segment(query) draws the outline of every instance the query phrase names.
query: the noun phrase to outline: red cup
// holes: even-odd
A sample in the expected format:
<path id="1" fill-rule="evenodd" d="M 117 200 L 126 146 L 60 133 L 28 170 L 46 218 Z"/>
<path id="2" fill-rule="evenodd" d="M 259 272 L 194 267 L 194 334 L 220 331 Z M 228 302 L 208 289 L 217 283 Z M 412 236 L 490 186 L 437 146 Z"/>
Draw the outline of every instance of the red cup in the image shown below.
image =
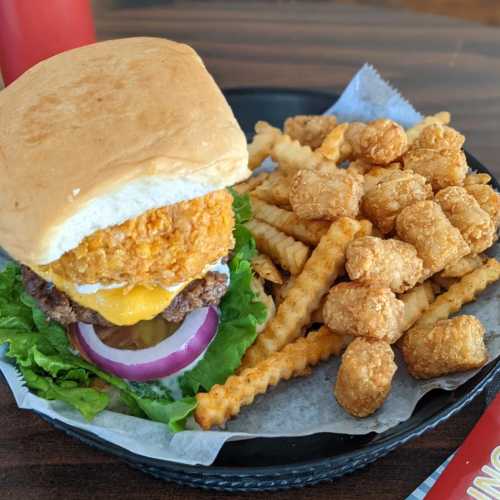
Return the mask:
<path id="1" fill-rule="evenodd" d="M 91 43 L 95 42 L 95 35 L 90 0 L 0 0 L 0 66 L 5 84 L 7 85 L 36 63 L 60 52 Z"/>

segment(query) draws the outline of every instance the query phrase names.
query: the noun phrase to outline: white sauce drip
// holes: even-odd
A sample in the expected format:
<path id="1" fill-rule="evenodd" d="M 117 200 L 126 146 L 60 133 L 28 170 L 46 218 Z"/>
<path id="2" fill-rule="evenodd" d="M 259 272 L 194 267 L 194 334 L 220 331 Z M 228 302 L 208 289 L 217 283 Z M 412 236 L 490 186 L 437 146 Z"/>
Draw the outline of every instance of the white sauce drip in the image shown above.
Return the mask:
<path id="1" fill-rule="evenodd" d="M 183 396 L 182 391 L 179 385 L 179 379 L 185 372 L 189 371 L 195 367 L 203 358 L 211 342 L 210 342 L 202 353 L 191 363 L 179 371 L 171 375 L 158 380 L 158 382 L 169 390 L 172 396 L 176 400 L 181 399 Z M 215 335 L 213 338 L 217 337 Z"/>
<path id="2" fill-rule="evenodd" d="M 76 284 L 75 287 L 76 291 L 81 294 L 94 294 L 100 290 L 105 290 L 110 289 L 121 288 L 125 286 L 125 283 L 116 283 L 105 285 L 98 283 L 93 284 Z M 227 264 L 222 262 L 220 258 L 215 264 L 211 264 L 206 266 L 202 273 L 204 276 L 208 271 L 213 271 L 225 274 L 227 277 L 227 285 L 229 282 L 229 268 Z M 177 292 L 185 285 L 181 283 L 164 288 L 170 292 Z"/>
<path id="3" fill-rule="evenodd" d="M 104 290 L 111 289 L 120 288 L 125 286 L 125 283 L 116 283 L 105 285 L 98 283 L 93 284 L 76 284 L 75 289 L 78 293 L 83 294 L 94 294 L 100 290 Z"/>

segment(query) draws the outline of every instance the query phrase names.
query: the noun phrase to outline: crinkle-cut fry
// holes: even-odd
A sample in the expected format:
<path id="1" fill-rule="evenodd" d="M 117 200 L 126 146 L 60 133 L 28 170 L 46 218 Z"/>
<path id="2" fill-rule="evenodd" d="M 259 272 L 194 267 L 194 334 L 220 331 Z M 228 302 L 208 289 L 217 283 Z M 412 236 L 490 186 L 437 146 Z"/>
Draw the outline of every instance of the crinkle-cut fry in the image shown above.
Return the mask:
<path id="1" fill-rule="evenodd" d="M 424 312 L 430 305 L 434 299 L 434 293 L 430 282 L 428 280 L 422 284 L 417 286 L 403 294 L 398 296 L 398 299 L 402 301 L 405 305 L 402 331 L 404 332 L 410 328 L 422 315 Z"/>
<path id="2" fill-rule="evenodd" d="M 317 309 L 322 299 L 344 268 L 346 248 L 350 241 L 357 236 L 361 236 L 363 228 L 359 221 L 345 217 L 342 217 L 332 224 L 306 263 L 302 272 L 298 275 L 283 301 L 278 307 L 276 315 L 263 332 L 258 336 L 256 341 L 247 351 L 243 359 L 240 369 L 251 367 L 267 357 L 272 353 L 278 351 L 301 335 L 303 328 L 310 323 L 312 313 Z"/>
<path id="3" fill-rule="evenodd" d="M 264 121 L 258 121 L 255 126 L 255 131 L 256 133 L 252 141 L 248 146 L 249 160 L 249 168 L 252 170 L 256 169 L 270 154 L 274 144 L 276 141 L 282 134 L 281 130 L 271 126 L 270 124 Z"/>
<path id="4" fill-rule="evenodd" d="M 332 115 L 298 115 L 287 118 L 284 123 L 284 133 L 288 135 L 293 139 L 298 140 L 301 144 L 309 146 L 314 149 L 319 147 L 326 136 L 337 124 L 336 117 Z"/>
<path id="5" fill-rule="evenodd" d="M 435 296 L 436 296 L 433 285 L 430 281 L 431 280 L 427 280 L 422 284 L 424 285 L 424 289 L 429 305 L 435 300 Z"/>
<path id="6" fill-rule="evenodd" d="M 431 277 L 431 280 L 434 285 L 439 288 L 441 294 L 443 290 L 448 290 L 451 286 L 457 282 L 459 278 L 452 278 L 442 277 L 441 273 L 437 273 Z"/>
<path id="7" fill-rule="evenodd" d="M 500 278 L 500 262 L 493 258 L 487 261 L 484 265 L 461 278 L 460 281 L 454 284 L 444 293 L 438 296 L 435 300 L 416 323 L 414 327 L 432 326 L 439 320 L 446 319 L 453 313 L 458 312 L 464 304 L 475 300 L 477 294 L 481 292 L 488 286 Z"/>
<path id="8" fill-rule="evenodd" d="M 451 122 L 451 117 L 450 113 L 446 111 L 443 111 L 433 115 L 425 117 L 423 121 L 417 124 L 406 131 L 409 146 L 416 140 L 424 128 L 428 126 L 434 124 L 438 124 L 447 125 Z"/>
<path id="9" fill-rule="evenodd" d="M 348 157 L 351 151 L 351 148 L 349 144 L 345 139 L 345 133 L 349 125 L 348 123 L 343 123 L 338 125 L 326 136 L 321 145 L 316 151 L 322 154 L 327 159 L 337 163 Z"/>
<path id="10" fill-rule="evenodd" d="M 467 175 L 464 180 L 464 186 L 468 186 L 476 184 L 487 184 L 491 181 L 491 177 L 489 174 L 483 173 L 473 173 L 468 175 Z"/>
<path id="11" fill-rule="evenodd" d="M 426 281 L 430 281 L 430 283 L 435 297 L 443 292 L 443 287 L 442 287 L 435 282 L 435 281 L 431 279 Z"/>
<path id="12" fill-rule="evenodd" d="M 276 201 L 276 205 L 286 209 L 291 208 L 289 198 L 291 179 L 284 176 L 276 177 L 272 182 L 271 190 L 272 192 L 272 199 Z"/>
<path id="13" fill-rule="evenodd" d="M 469 254 L 455 262 L 450 264 L 444 268 L 444 270 L 440 273 L 440 277 L 445 278 L 460 278 L 478 268 L 486 261 L 487 257 L 482 254 Z"/>
<path id="14" fill-rule="evenodd" d="M 198 393 L 196 396 L 198 405 L 195 411 L 195 418 L 198 424 L 205 430 L 217 425 L 223 425 L 226 421 L 240 412 L 242 406 L 250 405 L 257 395 L 265 393 L 269 387 L 275 385 L 282 380 L 285 380 L 308 373 L 307 368 L 315 365 L 335 355 L 339 355 L 346 346 L 348 341 L 345 336 L 335 334 L 325 327 L 321 327 L 318 331 L 309 333 L 306 337 L 300 338 L 294 342 L 284 347 L 282 351 L 275 352 L 254 366 L 243 370 L 240 374 L 230 376 L 223 385 L 214 385 L 208 393 Z"/>
<path id="15" fill-rule="evenodd" d="M 272 296 L 267 294 L 264 288 L 262 280 L 254 276 L 253 275 L 250 285 L 256 296 L 259 301 L 266 306 L 266 317 L 263 323 L 257 325 L 256 329 L 256 333 L 258 334 L 263 331 L 270 320 L 274 317 L 276 310 L 275 304 Z"/>
<path id="16" fill-rule="evenodd" d="M 310 249 L 304 244 L 296 240 L 266 223 L 255 219 L 253 219 L 246 223 L 246 227 L 250 230 L 255 239 L 258 250 L 268 255 L 284 269 L 288 271 L 292 274 L 298 274 L 302 269 L 310 254 Z"/>
<path id="17" fill-rule="evenodd" d="M 271 152 L 271 156 L 274 161 L 278 163 L 280 170 L 292 175 L 297 171 L 301 169 L 310 169 L 314 170 L 318 168 L 320 164 L 324 163 L 325 159 L 321 153 L 314 151 L 308 146 L 301 145 L 297 140 L 292 140 L 288 135 L 282 135 L 276 142 Z"/>
<path id="18" fill-rule="evenodd" d="M 286 176 L 277 170 L 270 173 L 270 174 L 266 180 L 252 191 L 252 195 L 270 204 L 279 206 L 285 208 L 290 208 L 289 194 L 292 178 Z"/>
<path id="19" fill-rule="evenodd" d="M 272 291 L 276 306 L 280 305 L 286 297 L 291 289 L 296 278 L 296 276 L 289 275 L 284 281 L 283 285 L 273 285 Z"/>
<path id="20" fill-rule="evenodd" d="M 281 273 L 269 256 L 259 253 L 252 258 L 251 263 L 253 269 L 257 275 L 266 280 L 279 285 L 283 284 L 283 277 Z"/>
<path id="21" fill-rule="evenodd" d="M 233 186 L 233 188 L 236 192 L 240 194 L 244 194 L 250 192 L 256 188 L 264 182 L 269 176 L 269 172 L 262 172 L 259 174 L 251 177 L 247 180 Z"/>
<path id="22" fill-rule="evenodd" d="M 252 212 L 254 217 L 267 223 L 298 240 L 310 245 L 317 245 L 322 237 L 328 230 L 331 222 L 325 221 L 306 221 L 298 217 L 294 212 L 285 210 L 276 206 L 267 203 L 255 197 L 251 197 Z"/>
<path id="23" fill-rule="evenodd" d="M 323 313 L 323 308 L 327 298 L 326 294 L 322 299 L 318 308 L 314 311 L 313 312 L 311 316 L 311 322 L 314 323 L 318 323 L 323 324 L 325 323 Z"/>

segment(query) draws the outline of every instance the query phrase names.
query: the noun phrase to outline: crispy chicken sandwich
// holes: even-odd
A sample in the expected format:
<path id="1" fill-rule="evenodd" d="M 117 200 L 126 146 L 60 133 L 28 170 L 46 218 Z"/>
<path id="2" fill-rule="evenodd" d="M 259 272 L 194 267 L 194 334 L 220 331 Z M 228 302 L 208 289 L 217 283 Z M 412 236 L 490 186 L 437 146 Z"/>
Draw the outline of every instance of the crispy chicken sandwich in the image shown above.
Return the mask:
<path id="1" fill-rule="evenodd" d="M 157 38 L 133 38 L 103 42 L 72 50 L 36 65 L 0 94 L 0 245 L 17 262 L 6 267 L 0 278 L 0 344 L 7 341 L 28 386 L 47 399 L 63 399 L 89 418 L 108 406 L 117 392 L 131 412 L 178 426 L 194 407 L 193 394 L 225 379 L 238 366 L 241 356 L 254 339 L 257 325 L 265 319 L 266 310 L 251 288 L 249 259 L 255 247 L 252 238 L 241 224 L 249 206 L 225 188 L 249 176 L 246 140 L 227 103 L 197 54 L 188 46 Z"/>

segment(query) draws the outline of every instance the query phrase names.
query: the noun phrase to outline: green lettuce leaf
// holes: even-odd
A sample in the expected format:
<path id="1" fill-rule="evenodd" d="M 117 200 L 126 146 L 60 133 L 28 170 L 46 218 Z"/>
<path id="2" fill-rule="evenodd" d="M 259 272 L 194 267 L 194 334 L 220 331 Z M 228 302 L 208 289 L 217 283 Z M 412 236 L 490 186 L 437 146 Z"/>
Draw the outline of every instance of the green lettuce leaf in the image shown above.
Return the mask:
<path id="1" fill-rule="evenodd" d="M 231 194 L 233 198 L 233 202 L 232 206 L 235 217 L 235 225 L 237 226 L 249 221 L 252 215 L 252 212 L 250 200 L 248 194 L 244 195 L 240 195 L 232 188 L 228 189 Z"/>
<path id="2" fill-rule="evenodd" d="M 186 419 L 194 409 L 196 405 L 194 398 L 184 398 L 177 402 L 167 393 L 156 399 L 138 394 L 123 380 L 101 370 L 94 365 L 71 353 L 69 342 L 64 329 L 56 323 L 48 322 L 33 298 L 25 293 L 22 286 L 19 267 L 10 263 L 0 274 L 0 344 L 8 343 L 7 356 L 14 359 L 28 388 L 44 399 L 63 401 L 77 409 L 86 419 L 91 420 L 109 405 L 110 398 L 107 392 L 93 387 L 93 382 L 97 379 L 102 380 L 118 391 L 121 401 L 127 405 L 132 415 L 146 417 L 167 424 L 173 432 L 182 429 Z"/>
<path id="3" fill-rule="evenodd" d="M 106 408 L 117 395 L 131 414 L 167 424 L 175 432 L 183 429 L 186 421 L 196 407 L 195 394 L 200 390 L 209 390 L 215 383 L 223 383 L 237 368 L 244 353 L 256 338 L 256 325 L 265 321 L 266 309 L 257 299 L 251 288 L 252 271 L 249 260 L 256 254 L 255 243 L 250 233 L 242 224 L 251 217 L 251 208 L 248 196 L 241 196 L 232 191 L 236 224 L 234 232 L 235 248 L 229 265 L 231 277 L 230 287 L 220 305 L 221 315 L 218 333 L 204 357 L 195 367 L 180 378 L 180 385 L 183 390 L 183 398 L 175 400 L 167 389 L 155 382 L 147 383 L 131 383 L 101 370 L 96 366 L 73 354 L 64 327 L 52 321 L 48 321 L 34 299 L 24 291 L 19 265 L 8 264 L 0 274 L 0 345 L 8 343 L 6 355 L 15 361 L 28 388 L 41 397 L 51 400 L 61 400 L 75 408 L 89 421 Z"/>
<path id="4" fill-rule="evenodd" d="M 109 402 L 109 397 L 104 393 L 92 388 L 84 387 L 79 387 L 77 383 L 68 384 L 64 381 L 56 382 L 50 377 L 37 374 L 30 368 L 21 367 L 21 372 L 25 381 L 29 388 L 35 390 L 40 397 L 50 400 L 59 400 L 63 401 L 79 410 L 82 415 L 88 420 L 92 420 L 95 416 L 107 407 Z"/>
<path id="5" fill-rule="evenodd" d="M 191 370 L 182 375 L 179 382 L 183 392 L 187 396 L 195 394 L 201 390 L 208 391 L 214 384 L 222 384 L 238 367 L 245 352 L 251 344 L 255 341 L 257 325 L 264 322 L 267 314 L 266 306 L 259 301 L 251 287 L 252 271 L 249 260 L 256 254 L 255 242 L 249 231 L 240 224 L 251 218 L 251 209 L 248 195 L 242 197 L 232 190 L 233 200 L 233 208 L 237 223 L 234 231 L 235 239 L 235 246 L 232 259 L 229 264 L 230 272 L 230 286 L 220 305 L 221 314 L 219 328 L 217 335 L 210 345 L 203 359 Z"/>
<path id="6" fill-rule="evenodd" d="M 185 397 L 177 401 L 148 399 L 144 398 L 137 398 L 136 401 L 140 408 L 148 418 L 155 421 L 167 423 L 172 432 L 177 432 L 183 430 L 187 419 L 196 407 L 196 399 L 193 397 Z"/>

